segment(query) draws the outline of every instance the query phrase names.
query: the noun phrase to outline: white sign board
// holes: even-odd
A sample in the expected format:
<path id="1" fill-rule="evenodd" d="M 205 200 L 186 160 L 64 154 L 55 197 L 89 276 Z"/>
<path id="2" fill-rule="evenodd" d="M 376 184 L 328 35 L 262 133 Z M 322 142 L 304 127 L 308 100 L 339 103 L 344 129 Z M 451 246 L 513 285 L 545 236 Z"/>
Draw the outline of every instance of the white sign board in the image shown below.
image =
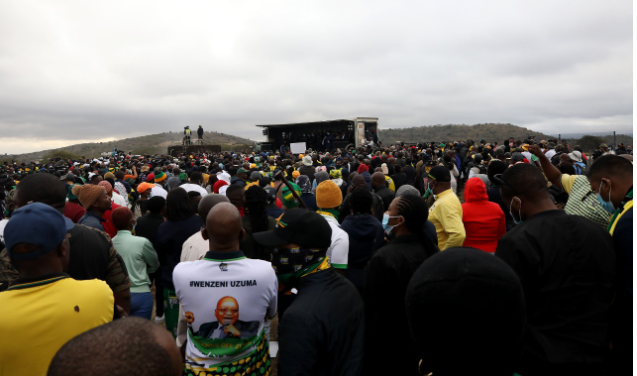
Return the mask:
<path id="1" fill-rule="evenodd" d="M 357 130 L 359 142 L 360 145 L 357 146 L 359 146 L 365 144 L 366 139 L 365 130 L 365 124 L 361 122 L 357 123 Z"/>
<path id="2" fill-rule="evenodd" d="M 305 153 L 306 149 L 306 142 L 297 142 L 295 143 L 290 143 L 290 149 L 293 155 L 294 154 L 301 154 Z"/>

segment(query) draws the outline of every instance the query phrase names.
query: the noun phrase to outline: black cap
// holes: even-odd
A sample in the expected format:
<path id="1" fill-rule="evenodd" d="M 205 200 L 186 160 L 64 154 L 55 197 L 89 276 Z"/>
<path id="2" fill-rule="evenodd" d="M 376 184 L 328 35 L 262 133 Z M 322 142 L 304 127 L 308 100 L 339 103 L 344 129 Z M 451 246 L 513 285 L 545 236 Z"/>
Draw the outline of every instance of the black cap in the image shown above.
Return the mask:
<path id="1" fill-rule="evenodd" d="M 451 182 L 450 171 L 447 167 L 443 166 L 436 166 L 431 169 L 428 174 L 431 178 L 438 182 Z"/>
<path id="2" fill-rule="evenodd" d="M 253 234 L 255 241 L 262 245 L 273 247 L 280 246 L 286 244 L 294 244 L 305 247 L 319 248 L 328 248 L 331 244 L 332 229 L 326 220 L 320 215 L 312 211 L 297 208 L 288 210 L 277 220 L 277 224 L 275 230 L 261 232 Z"/>

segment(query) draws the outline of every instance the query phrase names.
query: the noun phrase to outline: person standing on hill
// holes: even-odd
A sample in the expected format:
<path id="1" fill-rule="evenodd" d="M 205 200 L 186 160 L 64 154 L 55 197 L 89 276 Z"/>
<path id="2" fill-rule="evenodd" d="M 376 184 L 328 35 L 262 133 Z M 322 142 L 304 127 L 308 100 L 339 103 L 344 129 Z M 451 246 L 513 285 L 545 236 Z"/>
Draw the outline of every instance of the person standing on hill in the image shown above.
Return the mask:
<path id="1" fill-rule="evenodd" d="M 203 139 L 204 131 L 201 125 L 200 124 L 197 130 L 198 140 L 202 140 L 202 142 L 201 142 L 203 145 Z"/>
<path id="2" fill-rule="evenodd" d="M 191 138 L 190 140 L 191 135 L 191 131 L 188 125 L 184 129 L 184 144 L 186 145 L 190 145 L 191 143 Z"/>

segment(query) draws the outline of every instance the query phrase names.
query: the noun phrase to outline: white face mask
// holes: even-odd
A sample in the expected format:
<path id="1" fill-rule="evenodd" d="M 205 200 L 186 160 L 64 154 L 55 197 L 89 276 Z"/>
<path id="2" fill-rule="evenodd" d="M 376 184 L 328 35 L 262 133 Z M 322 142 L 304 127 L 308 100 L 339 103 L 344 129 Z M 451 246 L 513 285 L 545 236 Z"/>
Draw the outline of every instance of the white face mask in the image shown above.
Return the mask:
<path id="1" fill-rule="evenodd" d="M 519 197 L 513 197 L 516 198 L 519 200 L 519 208 L 518 212 L 519 216 L 519 220 L 516 219 L 512 212 L 512 207 L 513 199 L 511 202 L 509 210 L 510 214 L 515 225 L 518 225 L 522 223 L 523 221 L 521 215 L 521 199 L 517 198 Z"/>

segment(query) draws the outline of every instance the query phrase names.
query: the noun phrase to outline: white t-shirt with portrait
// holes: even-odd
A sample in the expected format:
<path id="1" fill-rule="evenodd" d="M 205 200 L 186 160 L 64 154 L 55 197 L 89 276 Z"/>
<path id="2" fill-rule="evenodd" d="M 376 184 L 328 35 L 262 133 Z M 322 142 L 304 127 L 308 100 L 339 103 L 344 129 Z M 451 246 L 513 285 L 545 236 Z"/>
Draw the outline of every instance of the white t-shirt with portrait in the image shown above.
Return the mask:
<path id="1" fill-rule="evenodd" d="M 231 374 L 240 373 L 249 367 L 252 362 L 267 357 L 267 342 L 263 329 L 266 317 L 271 318 L 276 314 L 277 306 L 278 283 L 274 270 L 269 262 L 246 258 L 241 251 L 226 253 L 208 253 L 200 260 L 180 263 L 174 268 L 173 279 L 176 293 L 188 324 L 185 368 L 195 373 L 217 367 L 234 369 Z"/>

